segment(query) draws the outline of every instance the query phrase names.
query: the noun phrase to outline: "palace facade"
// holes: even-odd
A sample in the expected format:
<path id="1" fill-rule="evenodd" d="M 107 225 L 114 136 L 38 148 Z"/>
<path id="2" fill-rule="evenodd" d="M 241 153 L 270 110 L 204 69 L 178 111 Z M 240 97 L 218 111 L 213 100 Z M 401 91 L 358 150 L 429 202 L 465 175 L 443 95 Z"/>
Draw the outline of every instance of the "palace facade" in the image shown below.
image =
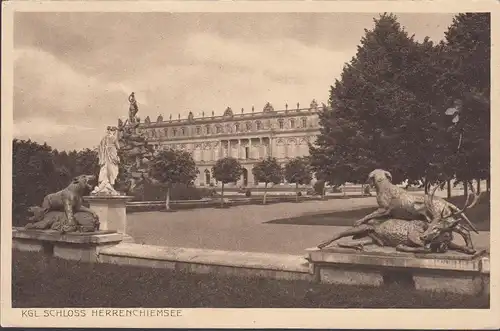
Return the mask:
<path id="1" fill-rule="evenodd" d="M 243 108 L 238 114 L 228 107 L 221 116 L 215 116 L 214 112 L 207 114 L 203 113 L 201 117 L 196 118 L 191 112 L 187 119 L 181 119 L 180 114 L 176 120 L 171 117 L 165 120 L 161 115 L 153 122 L 148 117 L 137 128 L 148 137 L 148 141 L 157 149 L 168 148 L 187 150 L 191 153 L 198 167 L 200 172 L 195 182 L 196 186 L 219 185 L 212 176 L 211 169 L 218 159 L 228 156 L 238 158 L 244 169 L 241 179 L 235 185 L 243 187 L 251 187 L 259 185 L 253 178 L 252 169 L 256 163 L 269 156 L 274 157 L 283 165 L 291 158 L 309 155 L 308 143 L 314 143 L 319 131 L 318 111 L 325 106 L 319 106 L 314 99 L 308 108 L 300 108 L 298 103 L 296 109 L 289 109 L 287 104 L 284 110 L 275 110 L 271 104 L 267 103 L 263 109 L 258 112 L 252 107 L 251 112 L 245 112 Z"/>

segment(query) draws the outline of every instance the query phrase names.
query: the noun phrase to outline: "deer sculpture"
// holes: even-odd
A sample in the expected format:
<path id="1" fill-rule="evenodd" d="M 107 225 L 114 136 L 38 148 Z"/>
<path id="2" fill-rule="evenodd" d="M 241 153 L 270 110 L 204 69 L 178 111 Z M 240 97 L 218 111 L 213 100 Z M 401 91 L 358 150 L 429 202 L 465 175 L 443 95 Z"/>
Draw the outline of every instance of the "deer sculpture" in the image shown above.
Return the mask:
<path id="1" fill-rule="evenodd" d="M 468 254 L 475 254 L 477 250 L 473 248 L 468 229 L 459 224 L 463 217 L 465 210 L 473 207 L 479 202 L 480 194 L 476 193 L 471 183 L 465 183 L 470 185 L 473 197 L 473 201 L 469 203 L 471 195 L 468 196 L 462 209 L 452 211 L 444 204 L 439 212 L 435 209 L 439 206 L 435 202 L 434 197 L 438 184 L 430 196 L 426 195 L 424 201 L 425 207 L 432 216 L 430 222 L 426 219 L 415 219 L 411 220 L 396 218 L 372 218 L 363 224 L 353 227 L 338 234 L 317 246 L 321 250 L 339 239 L 351 236 L 354 241 L 345 243 L 336 243 L 341 247 L 363 250 L 366 245 L 374 245 L 389 247 L 393 247 L 398 251 L 420 253 L 443 253 L 449 250 L 459 251 Z M 453 232 L 457 233 L 464 237 L 466 245 L 460 245 L 453 242 Z"/>

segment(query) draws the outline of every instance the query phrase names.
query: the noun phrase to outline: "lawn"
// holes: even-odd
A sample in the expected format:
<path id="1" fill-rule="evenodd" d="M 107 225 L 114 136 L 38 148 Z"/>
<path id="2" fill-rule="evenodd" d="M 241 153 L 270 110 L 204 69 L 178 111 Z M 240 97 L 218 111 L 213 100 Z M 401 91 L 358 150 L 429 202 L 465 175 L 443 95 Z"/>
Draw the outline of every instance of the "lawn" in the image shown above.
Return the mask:
<path id="1" fill-rule="evenodd" d="M 240 278 L 215 275 L 190 274 L 176 271 L 104 264 L 87 264 L 40 256 L 39 254 L 13 251 L 13 277 L 12 286 L 13 308 L 66 307 L 118 307 L 122 308 L 137 307 L 155 308 L 159 307 L 186 308 L 208 307 L 217 308 L 405 308 L 489 308 L 489 296 L 465 296 L 432 292 L 420 292 L 398 285 L 380 288 L 315 284 L 303 281 L 287 281 L 251 278 Z"/>
<path id="2" fill-rule="evenodd" d="M 377 207 L 365 207 L 365 208 L 343 211 L 320 213 L 308 213 L 297 217 L 276 219 L 265 223 L 274 224 L 284 224 L 307 225 L 346 226 L 350 226 L 357 220 L 374 211 Z M 479 231 L 490 231 L 490 197 L 489 192 L 485 192 L 476 206 L 465 212 L 467 216 L 475 225 Z M 461 209 L 465 201 L 464 196 L 455 196 L 449 199 L 449 201 L 457 206 Z"/>

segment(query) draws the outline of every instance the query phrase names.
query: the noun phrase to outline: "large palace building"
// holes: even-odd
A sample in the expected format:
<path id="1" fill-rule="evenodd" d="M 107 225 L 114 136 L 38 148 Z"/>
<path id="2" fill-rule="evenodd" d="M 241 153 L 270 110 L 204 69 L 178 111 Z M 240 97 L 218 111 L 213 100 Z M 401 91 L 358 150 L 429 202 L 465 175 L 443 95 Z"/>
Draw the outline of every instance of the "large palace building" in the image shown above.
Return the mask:
<path id="1" fill-rule="evenodd" d="M 290 159 L 299 156 L 307 156 L 309 153 L 308 142 L 314 143 L 316 137 L 319 133 L 318 112 L 321 108 L 314 99 L 308 108 L 300 108 L 298 103 L 296 109 L 289 109 L 288 104 L 284 110 L 275 110 L 271 104 L 267 103 L 262 111 L 256 112 L 252 106 L 251 112 L 245 112 L 243 108 L 239 113 L 228 107 L 221 116 L 215 116 L 214 112 L 207 114 L 203 113 L 201 117 L 195 118 L 191 112 L 187 119 L 174 119 L 170 118 L 165 121 L 160 114 L 155 123 L 147 117 L 144 122 L 140 124 L 139 129 L 148 137 L 148 141 L 158 148 L 170 148 L 187 150 L 191 153 L 198 167 L 200 172 L 195 182 L 195 186 L 206 186 L 219 184 L 212 178 L 211 170 L 217 159 L 229 156 L 237 158 L 244 168 L 243 175 L 236 185 L 243 187 L 250 187 L 258 185 L 253 178 L 252 169 L 257 162 L 269 156 L 274 157 L 283 165 Z"/>

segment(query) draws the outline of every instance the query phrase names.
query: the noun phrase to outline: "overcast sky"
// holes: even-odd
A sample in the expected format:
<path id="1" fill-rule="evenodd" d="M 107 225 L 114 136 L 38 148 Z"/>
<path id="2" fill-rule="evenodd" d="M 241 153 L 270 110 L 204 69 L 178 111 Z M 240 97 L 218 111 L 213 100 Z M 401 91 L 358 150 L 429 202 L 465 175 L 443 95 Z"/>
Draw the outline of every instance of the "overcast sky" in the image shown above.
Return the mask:
<path id="1" fill-rule="evenodd" d="M 166 120 L 170 114 L 176 119 L 179 113 L 184 119 L 190 110 L 198 117 L 203 110 L 207 116 L 213 111 L 220 115 L 228 105 L 238 112 L 243 108 L 250 112 L 253 104 L 258 112 L 268 100 L 277 109 L 284 109 L 285 102 L 294 107 L 298 101 L 305 106 L 314 98 L 320 102 L 326 102 L 330 86 L 339 76 L 344 64 L 354 56 L 365 28 L 371 29 L 378 14 L 314 14 L 260 13 L 256 14 L 214 13 L 16 13 L 14 31 L 15 56 L 14 137 L 45 142 L 57 149 L 80 149 L 95 146 L 103 135 L 107 125 L 116 125 L 118 117 L 127 118 L 129 92 L 134 91 L 139 104 L 139 115 L 142 120 L 149 115 L 153 121 L 161 113 Z M 445 31 L 452 21 L 453 14 L 426 14 L 397 14 L 400 23 L 420 41 L 427 35 L 434 41 L 443 40 Z"/>

